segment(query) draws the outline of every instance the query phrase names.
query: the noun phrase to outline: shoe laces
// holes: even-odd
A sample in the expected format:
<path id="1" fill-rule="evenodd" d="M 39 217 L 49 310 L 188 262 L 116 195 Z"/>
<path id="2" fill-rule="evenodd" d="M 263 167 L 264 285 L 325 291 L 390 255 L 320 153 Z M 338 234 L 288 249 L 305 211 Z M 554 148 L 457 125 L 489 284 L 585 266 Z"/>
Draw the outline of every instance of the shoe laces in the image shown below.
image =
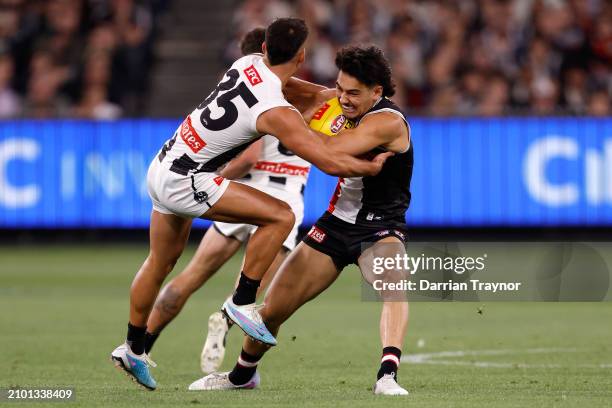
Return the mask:
<path id="1" fill-rule="evenodd" d="M 259 324 L 263 324 L 263 323 L 259 310 L 263 308 L 265 304 L 255 305 L 257 304 L 253 304 L 249 305 L 243 306 L 245 313 L 247 313 L 249 318 L 250 318 L 254 321 Z"/>
<path id="2" fill-rule="evenodd" d="M 381 376 L 381 382 L 383 382 L 389 385 L 398 385 L 393 375 L 394 374 L 384 374 L 382 378 Z"/>
<path id="3" fill-rule="evenodd" d="M 157 365 L 151 358 L 148 354 L 144 353 L 143 358 L 142 358 L 144 362 L 148 365 L 152 367 L 157 367 Z"/>
<path id="4" fill-rule="evenodd" d="M 133 352 L 129 346 L 129 345 L 125 344 L 125 347 L 129 353 L 130 354 L 134 357 L 144 362 L 149 366 L 153 367 L 157 367 L 157 365 L 146 352 L 141 355 L 138 355 Z"/>
<path id="5" fill-rule="evenodd" d="M 228 373 L 211 373 L 206 380 L 206 386 L 211 387 L 216 385 L 225 384 L 229 382 Z"/>

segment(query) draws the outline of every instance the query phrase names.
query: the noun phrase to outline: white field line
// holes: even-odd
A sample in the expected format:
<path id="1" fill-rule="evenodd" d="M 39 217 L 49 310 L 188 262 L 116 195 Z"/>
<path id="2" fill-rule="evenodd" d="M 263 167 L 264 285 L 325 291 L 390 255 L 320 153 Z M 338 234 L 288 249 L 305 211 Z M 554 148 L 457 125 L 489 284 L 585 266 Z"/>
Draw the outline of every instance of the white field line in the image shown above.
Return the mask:
<path id="1" fill-rule="evenodd" d="M 531 349 L 509 349 L 487 350 L 469 350 L 447 351 L 428 353 L 421 353 L 402 356 L 401 362 L 411 364 L 421 364 L 455 366 L 469 366 L 487 368 L 560 368 L 569 367 L 559 364 L 532 364 L 505 362 L 469 361 L 452 360 L 453 357 L 457 358 L 471 356 L 489 356 L 510 355 L 533 354 L 568 353 L 580 352 L 581 350 L 569 348 L 533 348 Z M 606 363 L 600 364 L 583 364 L 573 365 L 570 367 L 585 368 L 612 368 L 612 364 Z"/>

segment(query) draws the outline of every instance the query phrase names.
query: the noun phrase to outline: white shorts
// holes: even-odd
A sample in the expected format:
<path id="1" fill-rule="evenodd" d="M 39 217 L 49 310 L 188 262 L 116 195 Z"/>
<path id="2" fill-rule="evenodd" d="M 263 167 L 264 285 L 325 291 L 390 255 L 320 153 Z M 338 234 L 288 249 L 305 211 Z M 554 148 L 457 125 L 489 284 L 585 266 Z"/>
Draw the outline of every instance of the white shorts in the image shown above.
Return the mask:
<path id="1" fill-rule="evenodd" d="M 147 175 L 147 188 L 153 204 L 153 209 L 164 214 L 171 214 L 188 218 L 199 218 L 220 199 L 229 185 L 229 180 L 225 179 L 214 173 L 198 173 L 191 175 L 182 175 L 169 170 L 171 163 L 161 162 L 155 157 L 149 167 Z"/>
<path id="2" fill-rule="evenodd" d="M 268 186 L 264 186 L 252 183 L 243 183 L 270 195 L 289 204 L 295 215 L 295 222 L 291 231 L 282 245 L 290 251 L 295 248 L 297 241 L 298 229 L 303 220 L 304 212 L 304 207 L 303 196 L 300 191 L 289 192 L 284 189 Z M 224 236 L 232 237 L 242 242 L 246 241 L 255 231 L 258 227 L 248 224 L 238 224 L 219 222 L 214 222 L 213 227 Z"/>

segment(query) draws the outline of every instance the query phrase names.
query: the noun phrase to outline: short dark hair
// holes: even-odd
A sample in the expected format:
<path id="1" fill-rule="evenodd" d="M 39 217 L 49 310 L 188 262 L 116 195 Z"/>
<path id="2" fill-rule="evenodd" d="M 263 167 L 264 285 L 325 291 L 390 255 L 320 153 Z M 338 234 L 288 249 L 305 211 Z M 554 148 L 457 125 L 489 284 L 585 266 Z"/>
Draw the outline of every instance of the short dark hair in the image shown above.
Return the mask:
<path id="1" fill-rule="evenodd" d="M 395 95 L 395 84 L 393 83 L 391 69 L 389 63 L 381 49 L 375 46 L 360 47 L 358 46 L 347 46 L 338 51 L 336 56 L 335 63 L 338 69 L 352 76 L 362 83 L 370 87 L 377 85 L 383 86 L 383 96 L 388 97 Z"/>
<path id="2" fill-rule="evenodd" d="M 262 53 L 262 45 L 265 40 L 265 35 L 266 29 L 262 27 L 258 27 L 248 32 L 243 38 L 240 43 L 240 47 L 242 55 L 246 55 L 256 53 Z"/>
<path id="3" fill-rule="evenodd" d="M 304 20 L 295 18 L 278 18 L 266 28 L 265 40 L 268 59 L 271 65 L 277 65 L 285 63 L 291 60 L 297 53 L 303 45 L 308 35 L 308 29 Z"/>

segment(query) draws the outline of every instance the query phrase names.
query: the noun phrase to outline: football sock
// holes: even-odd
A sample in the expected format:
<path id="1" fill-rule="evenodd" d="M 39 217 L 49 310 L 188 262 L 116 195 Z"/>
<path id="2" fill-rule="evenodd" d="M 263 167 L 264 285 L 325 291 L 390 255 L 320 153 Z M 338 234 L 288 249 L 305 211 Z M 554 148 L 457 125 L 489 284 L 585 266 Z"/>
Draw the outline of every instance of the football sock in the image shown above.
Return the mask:
<path id="1" fill-rule="evenodd" d="M 255 302 L 257 291 L 259 287 L 261 280 L 256 280 L 248 278 L 242 271 L 241 273 L 239 282 L 232 299 L 233 303 L 237 305 L 245 305 L 250 304 Z"/>
<path id="2" fill-rule="evenodd" d="M 144 338 L 144 349 L 145 353 L 149 354 L 153 346 L 160 334 L 161 333 L 151 333 L 147 331 L 146 332 Z"/>
<path id="3" fill-rule="evenodd" d="M 144 352 L 144 342 L 146 327 L 140 327 L 134 326 L 130 323 L 128 323 L 127 342 L 131 350 L 134 354 L 139 355 Z"/>
<path id="4" fill-rule="evenodd" d="M 398 369 L 401 356 L 401 350 L 395 347 L 384 347 L 382 352 L 381 365 L 377 375 L 377 379 L 381 378 L 386 374 L 392 374 L 397 381 L 397 369 Z"/>
<path id="5" fill-rule="evenodd" d="M 256 371 L 258 363 L 261 357 L 254 356 L 242 350 L 239 357 L 237 362 L 233 370 L 229 374 L 229 379 L 232 384 L 237 385 L 242 385 L 248 382 L 252 378 Z"/>

